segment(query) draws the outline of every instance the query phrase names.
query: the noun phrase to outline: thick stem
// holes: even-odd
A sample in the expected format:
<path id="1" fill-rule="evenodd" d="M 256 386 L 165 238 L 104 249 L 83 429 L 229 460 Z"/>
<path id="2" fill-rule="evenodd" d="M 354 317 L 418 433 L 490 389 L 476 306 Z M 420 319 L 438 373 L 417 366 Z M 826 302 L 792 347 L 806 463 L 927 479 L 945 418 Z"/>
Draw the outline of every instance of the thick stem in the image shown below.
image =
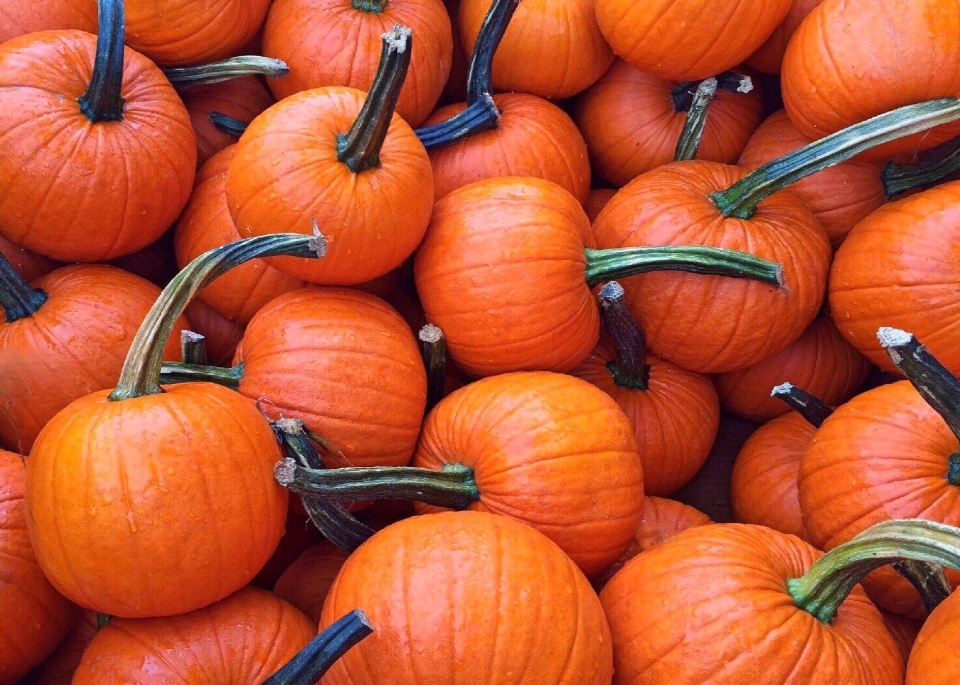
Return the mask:
<path id="1" fill-rule="evenodd" d="M 188 363 L 168 362 L 162 362 L 160 372 L 160 385 L 167 385 L 192 382 L 209 382 L 219 384 L 236 391 L 239 391 L 239 384 L 243 377 L 244 363 L 228 368 L 209 365 L 197 365 Z"/>
<path id="2" fill-rule="evenodd" d="M 383 12 L 386 7 L 388 0 L 352 0 L 351 7 L 356 10 L 378 14 Z"/>
<path id="3" fill-rule="evenodd" d="M 813 426 L 819 428 L 825 419 L 833 413 L 833 409 L 821 399 L 788 382 L 777 386 L 772 389 L 771 396 L 781 400 L 797 412 L 809 423 Z"/>
<path id="4" fill-rule="evenodd" d="M 2 254 L 0 254 L 0 306 L 3 310 L 8 324 L 14 321 L 31 316 L 47 301 L 48 295 L 42 290 L 31 288 L 23 278 Z"/>
<path id="5" fill-rule="evenodd" d="M 725 71 L 713 77 L 717 82 L 718 89 L 745 94 L 751 92 L 754 88 L 751 76 L 729 71 Z M 675 113 L 686 112 L 690 109 L 696 91 L 700 81 L 688 81 L 678 83 L 671 91 L 671 96 Z"/>
<path id="6" fill-rule="evenodd" d="M 648 390 L 649 370 L 645 362 L 646 348 L 644 332 L 634 319 L 626 305 L 622 286 L 617 281 L 609 281 L 603 285 L 598 296 L 604 325 L 616 345 L 617 353 L 616 359 L 606 365 L 617 386 L 641 390 Z"/>
<path id="7" fill-rule="evenodd" d="M 121 96 L 123 73 L 124 27 L 124 11 L 123 0 L 98 0 L 98 33 L 92 77 L 87 90 L 79 99 L 80 110 L 92 123 L 122 120 L 124 100 Z"/>
<path id="8" fill-rule="evenodd" d="M 956 120 L 960 117 L 960 98 L 950 97 L 902 107 L 846 128 L 763 165 L 727 189 L 710 195 L 711 199 L 724 216 L 748 219 L 752 216 L 758 203 L 770 195 L 816 172 L 849 159 L 873 147 Z"/>
<path id="9" fill-rule="evenodd" d="M 494 56 L 507 29 L 520 0 L 494 0 L 481 25 L 468 65 L 466 95 L 466 104 L 471 105 L 479 101 L 484 94 L 493 95 L 492 66 Z"/>
<path id="10" fill-rule="evenodd" d="M 783 287 L 783 267 L 743 252 L 699 246 L 654 246 L 595 250 L 585 247 L 586 263 L 586 281 L 590 288 L 609 280 L 655 271 L 676 270 L 702 274 L 754 279 L 778 288 Z"/>
<path id="11" fill-rule="evenodd" d="M 409 499 L 440 507 L 460 510 L 468 508 L 471 503 L 480 500 L 480 493 L 475 481 L 473 468 L 460 464 L 446 465 L 439 471 L 431 469 L 410 467 L 347 467 L 331 469 L 305 468 L 297 465 L 295 460 L 288 458 L 275 465 L 275 479 L 293 492 L 325 501 L 397 499 Z"/>
<path id="12" fill-rule="evenodd" d="M 361 609 L 356 610 L 340 618 L 314 638 L 284 666 L 264 681 L 261 685 L 314 685 L 333 664 L 350 649 L 372 633 L 374 628 Z"/>
<path id="13" fill-rule="evenodd" d="M 928 614 L 932 611 L 951 594 L 952 589 L 941 566 L 915 560 L 902 560 L 893 563 L 892 566 L 897 573 L 909 581 L 918 593 Z"/>
<path id="14" fill-rule="evenodd" d="M 132 343 L 124 363 L 117 386 L 110 396 L 110 400 L 118 401 L 162 392 L 160 385 L 161 358 L 171 331 L 177 319 L 195 294 L 225 272 L 252 259 L 273 256 L 322 257 L 326 251 L 326 241 L 318 231 L 312 236 L 293 234 L 274 234 L 240 240 L 211 250 L 196 258 L 171 280 L 145 318 Z"/>
<path id="15" fill-rule="evenodd" d="M 250 75 L 261 75 L 273 78 L 285 77 L 289 72 L 289 68 L 283 60 L 256 55 L 244 55 L 202 65 L 183 67 L 167 68 L 163 70 L 168 80 L 177 88 L 184 88 L 200 85 L 207 85 L 230 80 Z"/>
<path id="16" fill-rule="evenodd" d="M 695 158 L 701 142 L 708 114 L 709 106 L 717 92 L 717 81 L 714 77 L 701 81 L 696 90 L 682 130 L 675 149 L 674 161 L 680 161 L 691 160 Z"/>
<path id="17" fill-rule="evenodd" d="M 183 364 L 198 365 L 206 365 L 208 361 L 204 335 L 188 330 L 181 331 L 181 355 Z"/>
<path id="18" fill-rule="evenodd" d="M 428 412 L 442 399 L 445 387 L 446 347 L 445 339 L 442 330 L 437 326 L 430 324 L 425 324 L 418 333 L 421 355 L 424 362 L 427 374 L 428 384 L 427 402 L 425 411 Z"/>
<path id="19" fill-rule="evenodd" d="M 354 174 L 380 166 L 379 154 L 387 133 L 409 66 L 412 47 L 412 30 L 397 23 L 391 31 L 382 35 L 382 50 L 378 69 L 360 112 L 347 134 L 338 134 L 338 160 L 347 165 Z"/>
<path id="20" fill-rule="evenodd" d="M 905 560 L 915 560 L 960 571 L 960 529 L 931 521 L 909 519 L 884 521 L 868 529 L 850 541 L 833 549 L 814 563 L 802 577 L 787 580 L 787 590 L 798 606 L 828 625 L 833 621 L 841 604 L 856 584 L 871 572 L 885 565 Z"/>
<path id="21" fill-rule="evenodd" d="M 311 521 L 328 540 L 348 553 L 353 551 L 374 534 L 373 530 L 360 522 L 338 502 L 325 501 L 304 494 L 301 498 L 305 509 Z M 323 459 L 311 441 L 302 421 L 294 419 L 281 419 L 271 424 L 289 459 L 303 467 L 319 470 L 324 468 Z"/>
<path id="22" fill-rule="evenodd" d="M 105 626 L 112 620 L 112 616 L 108 614 L 100 612 L 97 612 L 96 617 L 97 629 L 100 630 Z"/>
<path id="23" fill-rule="evenodd" d="M 250 123 L 229 116 L 217 111 L 213 111 L 208 114 L 208 118 L 219 131 L 229 136 L 239 138 L 245 131 Z"/>
<path id="24" fill-rule="evenodd" d="M 886 166 L 881 174 L 881 178 L 888 199 L 906 191 L 936 183 L 960 170 L 960 136 L 945 146 L 936 158 L 929 161 L 912 164 L 900 165 L 890 162 Z"/>
<path id="25" fill-rule="evenodd" d="M 428 151 L 452 144 L 486 130 L 498 128 L 501 114 L 496 105 L 491 95 L 484 93 L 478 101 L 470 105 L 464 110 L 446 121 L 426 127 L 418 128 L 415 132 L 421 142 Z"/>

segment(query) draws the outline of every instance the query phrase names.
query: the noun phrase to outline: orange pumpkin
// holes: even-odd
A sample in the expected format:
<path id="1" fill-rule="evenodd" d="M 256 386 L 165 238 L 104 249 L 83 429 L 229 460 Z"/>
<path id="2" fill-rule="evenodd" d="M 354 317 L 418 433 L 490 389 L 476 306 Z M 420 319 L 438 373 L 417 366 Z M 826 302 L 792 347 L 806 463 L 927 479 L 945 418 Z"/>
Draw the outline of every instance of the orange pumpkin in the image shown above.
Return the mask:
<path id="1" fill-rule="evenodd" d="M 907 664 L 905 685 L 947 685 L 955 682 L 960 672 L 954 659 L 947 657 L 956 653 L 958 646 L 958 623 L 960 616 L 958 609 L 959 595 L 953 594 L 936 608 L 924 622 L 909 653 L 909 659 Z"/>
<path id="2" fill-rule="evenodd" d="M 6 259 L 25 281 L 29 283 L 57 268 L 61 264 L 43 256 L 25 249 L 5 239 L 0 236 L 0 257 Z"/>
<path id="3" fill-rule="evenodd" d="M 789 40 L 801 22 L 811 10 L 824 0 L 792 0 L 789 11 L 786 16 L 769 37 L 746 61 L 747 65 L 764 73 L 778 76 L 781 71 L 783 56 Z"/>
<path id="4" fill-rule="evenodd" d="M 277 580 L 273 588 L 274 594 L 298 608 L 316 625 L 319 621 L 324 601 L 335 578 L 348 557 L 347 553 L 328 541 L 322 541 L 306 549 L 282 574 Z"/>
<path id="5" fill-rule="evenodd" d="M 64 29 L 78 29 L 93 33 L 97 31 L 97 9 L 96 0 L 56 0 L 40 2 L 12 2 L 0 4 L 0 43 L 19 36 L 43 30 Z"/>
<path id="6" fill-rule="evenodd" d="M 53 653 L 21 681 L 21 685 L 70 685 L 75 671 L 81 660 L 83 653 L 98 630 L 97 612 L 90 610 L 82 610 L 72 629 L 56 648 Z"/>

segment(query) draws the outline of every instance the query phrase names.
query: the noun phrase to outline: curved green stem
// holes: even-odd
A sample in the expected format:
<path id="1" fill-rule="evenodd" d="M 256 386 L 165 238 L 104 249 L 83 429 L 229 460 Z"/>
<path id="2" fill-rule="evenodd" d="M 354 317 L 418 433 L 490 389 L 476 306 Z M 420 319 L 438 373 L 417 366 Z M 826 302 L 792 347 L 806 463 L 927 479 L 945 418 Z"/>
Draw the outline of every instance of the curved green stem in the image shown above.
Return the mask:
<path id="1" fill-rule="evenodd" d="M 929 161 L 912 164 L 900 165 L 889 162 L 881 173 L 881 179 L 883 183 L 887 199 L 912 189 L 934 184 L 960 170 L 960 136 L 945 146 L 936 158 Z"/>
<path id="2" fill-rule="evenodd" d="M 177 319 L 195 294 L 225 272 L 252 259 L 273 256 L 322 257 L 326 251 L 326 241 L 321 235 L 307 236 L 296 234 L 273 234 L 237 241 L 211 250 L 196 258 L 171 280 L 149 312 L 133 340 L 123 366 L 118 384 L 109 397 L 111 401 L 119 401 L 162 392 L 160 385 L 161 358 L 171 331 Z"/>
<path id="3" fill-rule="evenodd" d="M 219 131 L 229 136 L 239 138 L 245 131 L 249 125 L 249 123 L 216 111 L 208 113 L 208 118 Z"/>
<path id="4" fill-rule="evenodd" d="M 498 128 L 501 114 L 491 95 L 484 93 L 479 100 L 446 121 L 429 126 L 416 129 L 415 132 L 421 142 L 428 151 L 452 144 L 486 130 Z"/>
<path id="5" fill-rule="evenodd" d="M 386 7 L 388 0 L 352 0 L 351 7 L 356 10 L 379 14 L 383 12 Z"/>
<path id="6" fill-rule="evenodd" d="M 654 246 L 595 250 L 585 247 L 586 263 L 586 279 L 588 286 L 592 288 L 606 281 L 654 271 L 676 270 L 709 275 L 719 275 L 737 278 L 750 278 L 779 288 L 783 286 L 783 267 L 743 252 L 700 246 Z"/>
<path id="7" fill-rule="evenodd" d="M 98 33 L 92 77 L 87 90 L 79 99 L 80 111 L 93 123 L 122 120 L 124 100 L 121 96 L 121 89 L 123 76 L 124 26 L 124 11 L 123 0 L 98 0 Z"/>
<path id="8" fill-rule="evenodd" d="M 701 142 L 708 113 L 709 105 L 715 97 L 717 90 L 717 79 L 709 78 L 700 82 L 696 90 L 682 130 L 675 149 L 674 161 L 691 160 L 695 158 Z"/>
<path id="9" fill-rule="evenodd" d="M 289 74 L 289 68 L 283 60 L 256 55 L 245 55 L 230 58 L 202 65 L 170 68 L 163 69 L 164 73 L 171 84 L 178 88 L 184 88 L 200 85 L 207 85 L 230 80 L 250 75 L 261 75 L 273 78 L 278 78 Z"/>
<path id="10" fill-rule="evenodd" d="M 846 128 L 763 165 L 726 190 L 711 194 L 710 198 L 724 216 L 748 219 L 752 216 L 758 203 L 770 195 L 816 172 L 849 159 L 871 148 L 960 118 L 960 98 L 950 97 L 902 107 Z"/>
<path id="11" fill-rule="evenodd" d="M 428 383 L 427 403 L 425 411 L 429 412 L 443 397 L 445 387 L 446 343 L 442 330 L 437 326 L 430 324 L 425 324 L 418 333 L 421 354 L 426 368 Z"/>
<path id="12" fill-rule="evenodd" d="M 8 324 L 20 319 L 29 317 L 38 311 L 49 298 L 48 294 L 41 290 L 32 288 L 28 284 L 4 256 L 0 253 L 0 306 L 3 310 Z"/>
<path id="13" fill-rule="evenodd" d="M 159 385 L 167 385 L 192 382 L 210 382 L 225 386 L 235 391 L 239 391 L 239 384 L 243 377 L 244 363 L 228 368 L 209 365 L 198 365 L 190 363 L 165 362 L 161 364 Z"/>
<path id="14" fill-rule="evenodd" d="M 617 351 L 616 359 L 608 363 L 606 367 L 613 377 L 617 386 L 647 391 L 649 382 L 649 367 L 645 364 L 646 351 L 645 336 L 643 331 L 631 314 L 626 305 L 624 297 L 625 291 L 617 281 L 608 281 L 600 290 L 599 299 L 604 325 L 616 345 Z"/>
<path id="15" fill-rule="evenodd" d="M 730 71 L 725 71 L 713 77 L 717 82 L 718 89 L 745 94 L 751 92 L 754 88 L 752 80 L 750 76 Z M 692 104 L 696 90 L 701 81 L 687 81 L 679 83 L 671 89 L 671 97 L 675 113 L 688 112 Z"/>
<path id="16" fill-rule="evenodd" d="M 382 35 L 382 50 L 378 69 L 360 112 L 347 134 L 338 134 L 337 145 L 339 162 L 346 164 L 354 174 L 380 166 L 379 154 L 384 141 L 409 67 L 412 45 L 412 30 L 398 23 L 393 30 Z"/>
<path id="17" fill-rule="evenodd" d="M 261 685 L 314 685 L 333 664 L 350 649 L 372 633 L 374 629 L 361 609 L 356 610 L 340 618 L 316 636 L 284 666 L 264 681 Z"/>
<path id="18" fill-rule="evenodd" d="M 777 386 L 772 389 L 771 396 L 781 400 L 797 412 L 809 423 L 813 426 L 819 428 L 825 419 L 833 413 L 833 409 L 822 400 L 806 391 L 788 382 Z"/>
<path id="19" fill-rule="evenodd" d="M 904 560 L 912 560 L 960 570 L 960 529 L 926 520 L 910 519 L 886 521 L 875 525 L 848 542 L 835 548 L 816 561 L 801 578 L 787 579 L 787 590 L 798 606 L 827 625 L 833 621 L 840 606 L 855 585 L 871 572 L 885 565 Z"/>

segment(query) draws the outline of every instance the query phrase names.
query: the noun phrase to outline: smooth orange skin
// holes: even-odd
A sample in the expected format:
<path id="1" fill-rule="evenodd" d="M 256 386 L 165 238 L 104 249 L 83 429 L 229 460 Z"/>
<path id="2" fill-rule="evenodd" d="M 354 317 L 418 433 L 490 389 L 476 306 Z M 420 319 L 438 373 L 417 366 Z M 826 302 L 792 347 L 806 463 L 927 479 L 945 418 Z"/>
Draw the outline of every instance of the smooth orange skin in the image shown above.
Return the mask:
<path id="1" fill-rule="evenodd" d="M 801 459 L 817 429 L 795 411 L 778 417 L 761 427 L 750 436 L 741 448 L 734 463 L 730 486 L 730 495 L 735 521 L 742 523 L 763 525 L 778 531 L 796 536 L 810 544 L 814 543 L 802 520 L 798 491 L 798 478 Z"/>
<path id="2" fill-rule="evenodd" d="M 321 680 L 322 685 L 409 685 L 428 673 L 431 682 L 503 685 L 609 685 L 612 673 L 610 634 L 598 600 L 584 575 L 550 540 L 528 526 L 507 518 L 473 510 L 416 516 L 399 522 L 374 535 L 346 561 L 324 604 L 320 629 L 354 608 L 361 607 L 375 627 L 374 633 L 344 655 Z"/>
<path id="3" fill-rule="evenodd" d="M 64 29 L 78 29 L 93 33 L 97 33 L 97 0 L 27 0 L 20 2 L 8 2 L 0 5 L 0 43 L 27 34 L 43 30 Z"/>
<path id="4" fill-rule="evenodd" d="M 397 113 L 413 127 L 419 126 L 435 107 L 451 70 L 453 49 L 453 33 L 450 19 L 441 0 L 389 0 L 381 14 L 351 8 L 351 0 L 274 0 L 267 16 L 263 34 L 263 55 L 282 59 L 291 70 L 286 77 L 269 80 L 268 85 L 278 100 L 308 89 L 329 86 L 345 86 L 366 91 L 370 88 L 377 69 L 382 42 L 381 35 L 391 30 L 398 23 L 411 28 L 413 36 L 411 62 L 397 105 Z"/>
<path id="5" fill-rule="evenodd" d="M 883 164 L 855 159 L 830 167 L 792 184 L 789 189 L 800 198 L 822 224 L 835 248 L 839 245 L 855 224 L 887 201 L 881 177 Z M 738 164 L 752 170 L 808 144 L 812 141 L 802 135 L 791 122 L 784 110 L 778 110 L 765 120 L 750 138 L 740 156 Z"/>
<path id="6" fill-rule="evenodd" d="M 220 600 L 247 584 L 267 561 L 279 542 L 287 512 L 287 491 L 273 480 L 273 466 L 282 456 L 272 431 L 252 401 L 224 387 L 208 383 L 169 385 L 164 393 L 111 403 L 108 390 L 82 397 L 57 414 L 41 432 L 27 461 L 28 531 L 40 565 L 55 587 L 79 605 L 119 617 L 140 618 L 185 613 Z"/>
<path id="7" fill-rule="evenodd" d="M 274 594 L 301 610 L 315 625 L 319 623 L 323 603 L 335 578 L 348 557 L 348 553 L 338 548 L 334 544 L 324 540 L 306 549 L 283 573 L 276 582 L 273 588 Z"/>
<path id="8" fill-rule="evenodd" d="M 593 0 L 531 0 L 518 5 L 494 56 L 492 70 L 493 87 L 498 91 L 528 93 L 549 99 L 560 99 L 572 96 L 588 87 L 600 78 L 614 60 L 613 52 L 602 36 L 596 19 Z M 493 0 L 460 0 L 457 24 L 465 55 L 472 52 L 483 21 Z"/>
<path id="9" fill-rule="evenodd" d="M 34 315 L 8 323 L 0 310 L 0 444 L 25 454 L 29 452 L 39 432 L 52 417 L 71 402 L 90 393 L 114 387 L 131 343 L 145 316 L 160 294 L 160 289 L 139 277 L 107 265 L 74 265 L 58 269 L 32 284 L 50 297 Z M 182 317 L 175 325 L 163 355 L 166 360 L 180 360 L 179 336 L 188 323 Z"/>
<path id="10" fill-rule="evenodd" d="M 872 525 L 889 519 L 918 518 L 960 526 L 960 488 L 947 482 L 948 458 L 960 446 L 942 418 L 928 406 L 908 381 L 900 381 L 865 392 L 838 408 L 817 431 L 800 461 L 799 496 L 803 520 L 813 540 L 824 550 L 829 550 L 850 539 Z M 916 618 L 924 616 L 914 589 L 888 566 L 868 576 L 863 585 L 878 606 Z M 947 569 L 947 577 L 955 587 L 960 580 L 960 574 Z"/>
<path id="11" fill-rule="evenodd" d="M 899 374 L 875 337 L 879 326 L 890 326 L 910 331 L 953 373 L 960 373 L 960 299 L 956 297 L 960 273 L 960 181 L 953 181 L 883 206 L 857 224 L 836 254 L 830 273 L 829 300 L 831 312 L 839 330 L 860 352 L 883 370 Z"/>
<path id="12" fill-rule="evenodd" d="M 762 44 L 787 15 L 792 0 L 742 0 L 720 3 L 709 0 L 648 0 L 639 3 L 626 0 L 597 0 L 595 10 L 601 32 L 618 56 L 636 68 L 663 78 L 678 81 L 706 79 L 738 65 Z"/>
<path id="13" fill-rule="evenodd" d="M 960 595 L 954 593 L 941 603 L 924 622 L 910 652 L 907 665 L 905 685 L 952 685 L 960 675 L 960 669 L 954 657 L 960 647 L 960 611 L 957 606 L 960 602 Z"/>
<path id="14" fill-rule="evenodd" d="M 709 193 L 727 188 L 748 173 L 743 168 L 702 161 L 675 162 L 648 172 L 628 183 L 606 206 L 592 226 L 599 248 L 651 245 L 703 245 L 745 251 L 783 266 L 785 287 L 780 289 L 751 280 L 671 272 L 653 273 L 621 279 L 628 306 L 646 334 L 650 352 L 690 370 L 705 373 L 718 373 L 747 367 L 779 352 L 800 336 L 821 308 L 831 252 L 825 232 L 814 217 L 790 191 L 781 191 L 760 202 L 752 219 L 724 218 L 709 198 Z"/>
<path id="15" fill-rule="evenodd" d="M 801 133 L 811 139 L 817 139 L 858 122 L 905 105 L 956 95 L 960 89 L 960 76 L 956 56 L 960 41 L 960 4 L 955 0 L 826 0 L 810 12 L 795 31 L 786 49 L 782 67 L 782 94 L 786 110 L 791 120 Z M 873 148 L 860 156 L 864 159 L 885 160 L 899 153 L 910 153 L 934 147 L 960 134 L 960 123 L 955 122 Z"/>
<path id="16" fill-rule="evenodd" d="M 254 37 L 262 25 L 271 0 L 125 0 L 125 43 L 162 66 L 181 66 L 211 62 L 231 56 Z"/>
<path id="17" fill-rule="evenodd" d="M 5 239 L 0 236 L 0 253 L 27 282 L 31 282 L 57 268 L 61 264 L 48 258 L 25 249 Z"/>
<path id="18" fill-rule="evenodd" d="M 472 467 L 481 498 L 469 508 L 511 517 L 533 527 L 556 543 L 589 576 L 608 568 L 627 548 L 642 516 L 644 485 L 643 471 L 631 425 L 611 397 L 586 382 L 566 375 L 544 372 L 525 372 L 482 379 L 451 394 L 439 403 L 427 417 L 412 465 L 439 470 L 446 464 L 461 463 Z M 435 507 L 414 503 L 418 512 L 440 510 Z"/>
<path id="19" fill-rule="evenodd" d="M 0 685 L 13 685 L 31 669 L 45 659 L 66 635 L 77 618 L 77 608 L 56 591 L 44 575 L 34 556 L 27 533 L 26 508 L 24 501 L 25 468 L 23 456 L 0 449 L 0 610 Z"/>
<path id="20" fill-rule="evenodd" d="M 197 166 L 198 170 L 214 155 L 221 150 L 236 143 L 237 139 L 219 130 L 209 118 L 209 114 L 216 111 L 249 123 L 258 115 L 275 102 L 273 98 L 256 76 L 246 76 L 219 83 L 191 87 L 182 91 L 182 98 L 197 137 Z M 196 179 L 195 186 L 200 182 Z"/>
<path id="21" fill-rule="evenodd" d="M 603 336 L 595 349 L 571 374 L 595 385 L 612 397 L 624 412 L 632 425 L 643 467 L 645 493 L 667 497 L 690 481 L 706 460 L 714 443 L 719 425 L 720 406 L 716 391 L 709 376 L 688 371 L 651 355 L 646 356 L 650 376 L 647 390 L 618 386 L 606 365 L 616 359 L 616 347 L 608 337 Z"/>
<path id="22" fill-rule="evenodd" d="M 415 256 L 414 271 L 417 288 L 428 320 L 444 330 L 448 353 L 466 373 L 476 377 L 523 370 L 569 371 L 587 357 L 599 338 L 599 308 L 585 281 L 584 236 L 590 232 L 589 221 L 577 200 L 557 184 L 534 178 L 503 177 L 480 181 L 456 190 L 437 203 L 425 238 Z"/>
<path id="23" fill-rule="evenodd" d="M 780 352 L 747 368 L 716 375 L 714 379 L 721 405 L 725 410 L 748 420 L 761 423 L 790 412 L 790 408 L 785 402 L 771 396 L 772 389 L 785 382 L 789 382 L 821 399 L 829 405 L 838 405 L 848 400 L 862 387 L 872 367 L 869 361 L 845 340 L 829 317 L 817 317 L 800 337 Z"/>
<path id="24" fill-rule="evenodd" d="M 822 553 L 797 538 L 762 527 L 739 524 L 718 524 L 693 527 L 633 558 L 606 585 L 600 595 L 614 641 L 615 685 L 742 685 L 747 682 L 774 685 L 900 685 L 903 681 L 903 661 L 877 610 L 858 586 L 843 603 L 833 624 L 825 625 L 799 607 L 785 590 L 786 579 L 801 576 Z"/>
<path id="25" fill-rule="evenodd" d="M 427 226 L 433 206 L 433 183 L 429 157 L 412 128 L 394 113 L 380 155 L 380 166 L 355 174 L 337 159 L 337 136 L 348 132 L 367 95 L 353 88 L 329 87 L 300 92 L 270 107 L 253 121 L 238 143 L 227 176 L 227 203 L 242 237 L 288 232 L 311 234 L 314 220 L 329 243 L 323 260 L 282 257 L 269 260 L 278 269 L 309 282 L 327 285 L 355 285 L 380 276 L 401 265 L 419 245 Z"/>
<path id="26" fill-rule="evenodd" d="M 315 625 L 297 609 L 268 592 L 247 587 L 219 602 L 183 615 L 135 620 L 113 619 L 97 633 L 87 649 L 72 681 L 74 685 L 120 685 L 130 683 L 189 683 L 197 685 L 258 685 L 280 668 L 315 636 Z"/>
<path id="27" fill-rule="evenodd" d="M 638 70 L 621 60 L 617 60 L 597 83 L 578 97 L 575 104 L 574 118 L 588 146 L 592 169 L 608 181 L 619 188 L 640 174 L 673 161 L 677 143 L 686 120 L 686 112 L 675 112 L 671 91 L 677 84 Z M 763 117 L 763 99 L 759 84 L 756 80 L 754 90 L 747 94 L 719 90 L 710 105 L 703 136 L 695 158 L 733 164 Z"/>
<path id="28" fill-rule="evenodd" d="M 47 31 L 12 40 L 0 45 L 0 183 L 0 231 L 7 240 L 49 257 L 66 261 L 103 261 L 136 251 L 156 240 L 175 219 L 189 197 L 195 173 L 196 142 L 187 111 L 170 83 L 156 65 L 131 49 L 124 49 L 124 72 L 121 93 L 125 101 L 122 121 L 92 124 L 80 111 L 77 101 L 87 89 L 93 66 L 96 37 L 82 31 Z"/>
<path id="29" fill-rule="evenodd" d="M 347 461 L 330 466 L 400 466 L 408 464 L 416 445 L 426 401 L 426 374 L 415 337 L 401 316 L 381 299 L 356 290 L 309 287 L 283 294 L 265 305 L 249 323 L 235 360 L 245 364 L 239 392 L 256 401 L 264 397 L 263 408 L 272 418 L 300 418 L 310 428 L 337 446 Z"/>
<path id="30" fill-rule="evenodd" d="M 749 66 L 763 73 L 778 76 L 781 71 L 783 56 L 788 42 L 800 23 L 813 8 L 821 4 L 824 0 L 793 0 L 786 16 L 769 37 L 745 62 Z"/>
<path id="31" fill-rule="evenodd" d="M 98 630 L 97 625 L 97 612 L 90 610 L 81 610 L 78 619 L 65 637 L 47 659 L 34 669 L 21 681 L 21 685 L 70 685 L 75 671 L 81 660 L 83 653 Z"/>
<path id="32" fill-rule="evenodd" d="M 501 113 L 499 128 L 478 133 L 463 141 L 433 150 L 429 154 L 433 170 L 435 199 L 439 200 L 460 187 L 482 180 L 506 176 L 522 176 L 542 178 L 560 185 L 582 202 L 586 200 L 590 190 L 591 175 L 586 143 L 570 116 L 554 104 L 535 96 L 523 93 L 503 93 L 494 95 L 494 102 Z M 464 102 L 439 108 L 425 121 L 425 126 L 446 121 L 467 107 Z"/>
<path id="33" fill-rule="evenodd" d="M 174 244 L 178 264 L 181 269 L 206 251 L 242 239 L 227 207 L 226 184 L 228 169 L 237 146 L 232 145 L 215 155 L 200 169 L 191 199 L 176 223 Z M 261 258 L 247 262 L 223 275 L 197 294 L 200 299 L 230 321 L 244 326 L 262 306 L 275 297 L 304 285 L 303 281 L 278 270 Z"/>

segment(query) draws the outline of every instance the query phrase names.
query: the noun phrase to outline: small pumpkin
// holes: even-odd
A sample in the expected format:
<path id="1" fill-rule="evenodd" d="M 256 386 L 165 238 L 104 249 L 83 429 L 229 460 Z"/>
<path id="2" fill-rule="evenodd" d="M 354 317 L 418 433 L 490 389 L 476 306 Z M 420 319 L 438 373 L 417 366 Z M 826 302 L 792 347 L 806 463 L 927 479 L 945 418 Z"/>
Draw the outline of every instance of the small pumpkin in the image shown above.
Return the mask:
<path id="1" fill-rule="evenodd" d="M 924 622 L 909 653 L 906 671 L 906 685 L 947 685 L 956 681 L 958 673 L 957 665 L 954 660 L 944 656 L 955 654 L 958 647 L 958 606 L 960 595 L 953 594 L 936 608 Z"/>
<path id="2" fill-rule="evenodd" d="M 824 0 L 792 0 L 789 11 L 786 16 L 768 38 L 746 61 L 747 65 L 761 72 L 772 75 L 779 76 L 782 66 L 783 56 L 789 40 L 800 23 L 813 8 L 820 4 Z"/>
<path id="3" fill-rule="evenodd" d="M 325 598 L 334 580 L 349 555 L 331 542 L 322 541 L 306 549 L 283 573 L 277 580 L 273 588 L 274 594 L 301 610 L 314 624 L 318 624 Z"/>

